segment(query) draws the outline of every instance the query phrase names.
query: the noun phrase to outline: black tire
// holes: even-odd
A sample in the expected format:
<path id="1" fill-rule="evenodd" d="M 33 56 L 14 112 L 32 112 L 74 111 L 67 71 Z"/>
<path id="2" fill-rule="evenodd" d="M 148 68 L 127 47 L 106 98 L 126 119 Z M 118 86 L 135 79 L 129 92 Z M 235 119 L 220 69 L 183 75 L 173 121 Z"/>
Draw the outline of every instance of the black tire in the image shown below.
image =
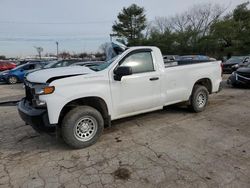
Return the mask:
<path id="1" fill-rule="evenodd" d="M 73 109 L 67 113 L 62 122 L 61 131 L 63 140 L 70 146 L 76 149 L 79 149 L 87 147 L 93 145 L 98 139 L 101 135 L 103 131 L 104 127 L 104 121 L 102 116 L 100 112 L 92 107 L 88 106 L 80 106 Z M 87 129 L 85 130 L 82 129 Z"/>
<path id="2" fill-rule="evenodd" d="M 16 84 L 18 82 L 18 78 L 15 76 L 9 76 L 7 80 L 8 84 Z"/>
<path id="3" fill-rule="evenodd" d="M 231 87 L 237 88 L 240 86 L 238 84 L 234 82 L 235 83 L 230 84 L 233 86 Z"/>
<path id="4" fill-rule="evenodd" d="M 209 93 L 206 87 L 201 85 L 195 85 L 193 89 L 192 94 L 190 98 L 190 103 L 189 108 L 194 112 L 200 112 L 204 111 L 207 105 L 209 96 Z"/>

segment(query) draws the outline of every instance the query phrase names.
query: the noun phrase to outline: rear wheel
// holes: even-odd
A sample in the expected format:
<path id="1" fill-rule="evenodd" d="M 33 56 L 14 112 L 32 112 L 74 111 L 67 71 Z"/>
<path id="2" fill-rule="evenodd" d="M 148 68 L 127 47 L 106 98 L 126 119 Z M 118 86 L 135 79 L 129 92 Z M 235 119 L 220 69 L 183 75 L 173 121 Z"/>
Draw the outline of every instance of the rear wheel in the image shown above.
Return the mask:
<path id="1" fill-rule="evenodd" d="M 201 112 L 205 110 L 206 106 L 207 106 L 209 93 L 206 87 L 201 85 L 195 85 L 193 89 L 193 90 L 190 100 L 190 105 L 189 107 L 192 111 L 197 112 Z"/>
<path id="2" fill-rule="evenodd" d="M 80 106 L 82 107 L 77 107 L 67 113 L 62 122 L 62 128 L 61 126 L 62 136 L 63 140 L 69 145 L 74 148 L 78 149 L 87 147 L 95 143 L 98 139 L 102 133 L 104 126 L 104 122 L 102 116 L 99 111 L 89 106 Z"/>
<path id="3" fill-rule="evenodd" d="M 9 84 L 15 84 L 19 81 L 18 80 L 16 76 L 10 76 L 10 78 L 9 76 L 7 80 Z"/>

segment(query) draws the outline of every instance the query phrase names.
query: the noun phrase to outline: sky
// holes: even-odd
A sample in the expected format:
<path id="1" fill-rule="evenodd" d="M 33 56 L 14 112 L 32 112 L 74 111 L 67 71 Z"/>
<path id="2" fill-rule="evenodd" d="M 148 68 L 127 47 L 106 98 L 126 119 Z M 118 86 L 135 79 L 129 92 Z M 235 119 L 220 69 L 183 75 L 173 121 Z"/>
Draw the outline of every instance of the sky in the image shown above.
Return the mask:
<path id="1" fill-rule="evenodd" d="M 65 51 L 78 53 L 81 52 L 94 52 L 98 51 L 101 44 L 111 41 L 109 35 L 112 32 L 112 26 L 122 8 L 127 7 L 133 3 L 145 7 L 147 18 L 150 21 L 159 16 L 171 16 L 185 11 L 189 8 L 196 4 L 208 2 L 221 4 L 231 10 L 237 5 L 247 0 L 244 0 L 169 0 L 102 0 L 39 0 L 0 0 L 0 55 L 5 55 L 8 57 L 20 57 L 33 56 L 37 54 L 35 47 L 40 46 L 44 49 L 43 54 L 48 53 L 56 53 L 56 41 L 59 41 L 59 52 Z"/>

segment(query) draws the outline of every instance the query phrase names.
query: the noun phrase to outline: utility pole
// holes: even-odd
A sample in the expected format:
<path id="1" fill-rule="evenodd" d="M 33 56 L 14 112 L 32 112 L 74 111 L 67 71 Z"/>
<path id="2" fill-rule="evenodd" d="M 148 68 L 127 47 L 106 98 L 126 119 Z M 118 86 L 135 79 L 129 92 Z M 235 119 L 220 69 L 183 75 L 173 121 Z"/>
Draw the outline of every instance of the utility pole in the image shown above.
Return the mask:
<path id="1" fill-rule="evenodd" d="M 57 51 L 57 60 L 58 58 L 59 50 L 58 49 L 58 45 L 59 45 L 58 41 L 56 41 Z"/>

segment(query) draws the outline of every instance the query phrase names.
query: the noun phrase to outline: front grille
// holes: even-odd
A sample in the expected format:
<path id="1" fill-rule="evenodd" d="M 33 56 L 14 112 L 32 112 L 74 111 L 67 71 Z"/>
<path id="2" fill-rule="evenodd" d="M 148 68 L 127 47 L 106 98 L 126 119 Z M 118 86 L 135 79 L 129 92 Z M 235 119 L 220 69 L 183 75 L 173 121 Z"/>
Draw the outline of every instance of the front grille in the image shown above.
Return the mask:
<path id="1" fill-rule="evenodd" d="M 250 84 L 250 79 L 249 79 L 245 77 L 238 76 L 237 80 L 241 82 L 246 84 Z"/>
<path id="2" fill-rule="evenodd" d="M 246 72 L 237 72 L 238 75 L 245 77 L 250 79 L 250 73 Z"/>
<path id="3" fill-rule="evenodd" d="M 31 104 L 34 97 L 34 90 L 31 83 L 29 82 L 25 79 L 24 82 L 25 87 L 26 101 L 30 102 Z"/>
<path id="4" fill-rule="evenodd" d="M 27 101 L 32 102 L 33 97 L 32 93 L 32 89 L 28 86 L 25 86 L 25 90 L 26 98 Z"/>

